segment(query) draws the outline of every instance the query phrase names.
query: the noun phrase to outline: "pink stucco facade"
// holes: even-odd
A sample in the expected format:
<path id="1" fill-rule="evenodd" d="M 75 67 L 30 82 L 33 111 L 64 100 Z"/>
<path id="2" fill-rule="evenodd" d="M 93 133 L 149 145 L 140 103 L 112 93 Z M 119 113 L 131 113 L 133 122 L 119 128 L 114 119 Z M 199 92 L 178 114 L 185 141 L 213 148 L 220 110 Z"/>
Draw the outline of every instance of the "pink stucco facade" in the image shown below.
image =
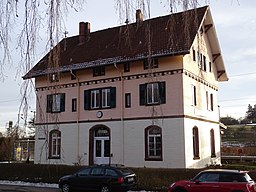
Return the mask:
<path id="1" fill-rule="evenodd" d="M 212 18 L 208 10 L 200 27 L 205 31 L 199 30 L 188 53 L 184 54 L 162 56 L 157 58 L 158 65 L 145 70 L 144 58 L 129 62 L 129 70 L 124 70 L 127 63 L 115 63 L 104 66 L 104 74 L 95 76 L 92 68 L 83 69 L 58 73 L 58 81 L 49 82 L 51 75 L 39 76 L 35 78 L 37 98 L 37 112 L 36 123 L 37 127 L 35 163 L 79 164 L 86 165 L 106 163 L 115 163 L 135 167 L 195 168 L 202 167 L 212 164 L 220 164 L 220 141 L 218 96 L 219 82 L 228 80 L 222 58 L 216 51 L 220 52 L 215 30 L 207 23 L 212 23 Z M 100 91 L 99 95 L 101 104 L 110 97 L 104 97 L 105 89 L 114 95 L 114 106 L 92 108 L 94 95 L 94 91 Z M 64 97 L 56 102 L 64 107 L 59 111 L 49 111 L 49 107 L 53 107 L 53 98 L 58 94 Z M 158 88 L 152 88 L 155 83 Z M 154 100 L 153 105 L 150 101 Z M 114 92 L 110 91 L 114 88 Z"/>

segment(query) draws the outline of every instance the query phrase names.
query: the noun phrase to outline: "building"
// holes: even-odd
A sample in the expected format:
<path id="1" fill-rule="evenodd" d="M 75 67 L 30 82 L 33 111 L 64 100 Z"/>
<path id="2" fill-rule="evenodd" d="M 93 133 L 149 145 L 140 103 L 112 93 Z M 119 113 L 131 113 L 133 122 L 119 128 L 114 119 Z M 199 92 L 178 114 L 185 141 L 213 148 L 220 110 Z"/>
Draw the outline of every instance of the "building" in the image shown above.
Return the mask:
<path id="1" fill-rule="evenodd" d="M 90 23 L 80 22 L 79 27 L 79 35 L 65 38 L 33 67 L 23 78 L 26 79 L 35 78 L 37 101 L 35 163 L 52 164 L 77 164 L 86 165 L 112 163 L 135 167 L 190 168 L 204 167 L 210 164 L 220 164 L 220 136 L 218 102 L 217 94 L 219 82 L 228 80 L 209 6 L 199 8 L 143 21 L 143 15 L 139 9 L 136 13 L 136 22 L 116 27 L 93 32 L 90 31 Z"/>

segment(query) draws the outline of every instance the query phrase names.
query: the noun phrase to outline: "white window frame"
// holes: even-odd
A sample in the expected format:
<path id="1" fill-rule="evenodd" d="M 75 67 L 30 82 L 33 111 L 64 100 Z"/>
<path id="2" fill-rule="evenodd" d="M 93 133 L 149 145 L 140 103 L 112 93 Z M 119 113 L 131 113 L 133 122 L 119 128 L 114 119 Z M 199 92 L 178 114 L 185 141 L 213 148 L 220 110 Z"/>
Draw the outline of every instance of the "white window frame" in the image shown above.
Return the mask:
<path id="1" fill-rule="evenodd" d="M 96 109 L 100 107 L 100 90 L 98 89 L 94 89 L 96 90 L 92 90 L 90 94 L 91 94 L 91 103 L 90 101 L 91 105 L 91 109 Z"/>
<path id="2" fill-rule="evenodd" d="M 102 108 L 109 108 L 110 106 L 110 102 L 111 92 L 110 88 L 105 88 L 103 89 L 102 90 L 102 99 L 101 97 L 102 101 Z"/>
<path id="3" fill-rule="evenodd" d="M 150 134 L 149 132 L 148 137 L 148 157 L 159 157 L 162 155 L 157 155 L 157 150 L 159 150 L 157 147 L 157 138 L 160 138 L 161 140 L 161 134 Z M 150 138 L 153 138 L 153 142 L 150 141 Z M 151 151 L 153 151 L 153 155 L 152 156 Z"/>
<path id="4" fill-rule="evenodd" d="M 51 157 L 60 157 L 60 153 L 61 139 L 60 134 L 57 132 L 53 132 L 51 136 Z"/>
<path id="5" fill-rule="evenodd" d="M 160 95 L 159 94 L 159 84 L 157 83 L 148 83 L 147 86 L 146 90 L 147 92 L 147 104 L 157 104 L 159 103 L 159 99 Z"/>
<path id="6" fill-rule="evenodd" d="M 52 112 L 60 112 L 61 110 L 61 94 L 56 94 L 52 95 Z"/>

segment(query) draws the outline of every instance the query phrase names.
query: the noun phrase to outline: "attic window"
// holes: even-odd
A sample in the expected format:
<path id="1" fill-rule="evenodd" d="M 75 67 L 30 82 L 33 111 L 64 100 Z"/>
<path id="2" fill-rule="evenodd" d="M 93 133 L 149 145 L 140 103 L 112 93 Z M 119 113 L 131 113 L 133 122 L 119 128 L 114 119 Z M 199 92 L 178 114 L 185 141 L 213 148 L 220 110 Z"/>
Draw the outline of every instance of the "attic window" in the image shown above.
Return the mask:
<path id="1" fill-rule="evenodd" d="M 76 80 L 76 71 L 71 71 L 70 76 L 71 76 L 71 80 Z"/>
<path id="2" fill-rule="evenodd" d="M 101 66 L 93 68 L 93 74 L 94 78 L 96 76 L 101 76 L 105 75 L 105 67 L 104 66 Z"/>
<path id="3" fill-rule="evenodd" d="M 56 73 L 52 73 L 54 74 L 50 74 L 50 82 L 58 82 L 59 80 L 58 74 Z"/>
<path id="4" fill-rule="evenodd" d="M 124 72 L 130 72 L 130 64 L 131 63 L 128 62 L 124 63 Z"/>
<path id="5" fill-rule="evenodd" d="M 158 68 L 158 59 L 156 58 L 152 58 L 154 59 L 147 58 L 149 59 L 145 59 L 144 62 L 144 70 L 149 69 Z"/>
<path id="6" fill-rule="evenodd" d="M 193 51 L 193 61 L 196 61 L 196 52 L 194 48 Z"/>

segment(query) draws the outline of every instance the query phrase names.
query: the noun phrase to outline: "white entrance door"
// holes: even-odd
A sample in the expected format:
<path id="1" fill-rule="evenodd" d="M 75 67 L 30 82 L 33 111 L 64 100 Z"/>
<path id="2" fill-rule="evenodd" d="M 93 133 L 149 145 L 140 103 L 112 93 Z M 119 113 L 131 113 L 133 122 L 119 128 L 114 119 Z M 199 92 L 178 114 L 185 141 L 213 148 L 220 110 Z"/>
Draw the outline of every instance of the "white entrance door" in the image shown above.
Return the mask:
<path id="1" fill-rule="evenodd" d="M 94 164 L 99 164 L 97 165 L 104 164 L 109 164 L 110 162 L 110 142 L 109 137 L 95 137 L 94 140 Z"/>

